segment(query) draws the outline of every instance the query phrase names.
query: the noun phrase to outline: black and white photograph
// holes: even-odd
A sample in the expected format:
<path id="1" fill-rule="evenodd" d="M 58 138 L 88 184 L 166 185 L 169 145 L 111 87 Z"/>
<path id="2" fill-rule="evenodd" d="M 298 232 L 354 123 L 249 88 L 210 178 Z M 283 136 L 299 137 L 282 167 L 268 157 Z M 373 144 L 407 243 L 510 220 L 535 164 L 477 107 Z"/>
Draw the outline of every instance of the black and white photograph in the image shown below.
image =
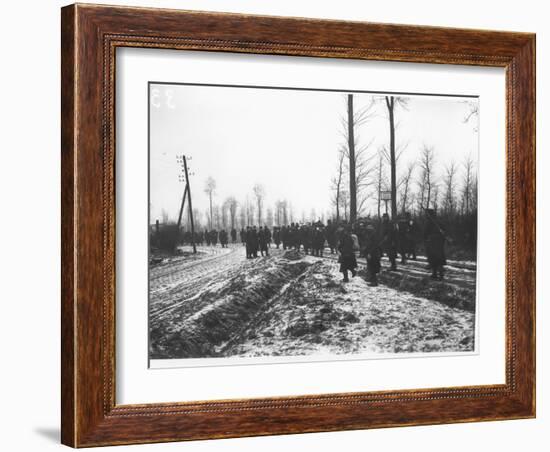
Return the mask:
<path id="1" fill-rule="evenodd" d="M 478 215 L 479 97 L 463 95 L 309 89 L 292 87 L 187 84 L 151 81 L 148 86 L 149 191 L 148 254 L 148 358 L 150 367 L 166 367 L 379 358 L 473 354 L 478 348 L 476 280 Z"/>

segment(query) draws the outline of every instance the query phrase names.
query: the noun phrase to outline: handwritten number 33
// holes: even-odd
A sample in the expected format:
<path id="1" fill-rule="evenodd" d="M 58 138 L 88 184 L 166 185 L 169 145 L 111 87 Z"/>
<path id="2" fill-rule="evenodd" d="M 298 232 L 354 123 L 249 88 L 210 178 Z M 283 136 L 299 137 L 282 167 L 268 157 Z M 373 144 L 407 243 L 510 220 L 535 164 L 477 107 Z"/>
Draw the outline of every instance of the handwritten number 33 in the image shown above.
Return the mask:
<path id="1" fill-rule="evenodd" d="M 151 104 L 156 108 L 160 108 L 162 104 L 163 96 L 164 98 L 164 102 L 165 106 L 171 109 L 175 108 L 173 97 L 173 90 L 164 90 L 164 96 L 161 95 L 161 91 L 157 88 L 154 88 L 151 92 Z"/>

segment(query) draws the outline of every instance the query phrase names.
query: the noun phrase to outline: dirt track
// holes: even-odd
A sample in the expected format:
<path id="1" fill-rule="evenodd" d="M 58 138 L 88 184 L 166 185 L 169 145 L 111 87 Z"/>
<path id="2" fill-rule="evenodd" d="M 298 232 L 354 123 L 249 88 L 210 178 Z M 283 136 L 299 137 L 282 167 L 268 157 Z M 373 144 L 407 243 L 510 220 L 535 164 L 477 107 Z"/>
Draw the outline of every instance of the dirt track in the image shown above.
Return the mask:
<path id="1" fill-rule="evenodd" d="M 448 266 L 446 282 L 430 281 L 426 263 L 420 259 L 400 266 L 397 272 L 389 272 L 384 258 L 379 288 L 368 288 L 361 274 L 348 285 L 342 284 L 335 256 L 328 254 L 321 258 L 273 249 L 270 256 L 247 260 L 242 245 L 235 245 L 225 249 L 218 247 L 200 247 L 197 255 L 188 254 L 168 259 L 150 268 L 150 358 L 171 358 L 313 354 L 323 352 L 333 353 L 435 351 L 461 351 L 473 349 L 475 293 L 475 271 L 456 265 Z M 365 263 L 359 258 L 360 267 Z"/>

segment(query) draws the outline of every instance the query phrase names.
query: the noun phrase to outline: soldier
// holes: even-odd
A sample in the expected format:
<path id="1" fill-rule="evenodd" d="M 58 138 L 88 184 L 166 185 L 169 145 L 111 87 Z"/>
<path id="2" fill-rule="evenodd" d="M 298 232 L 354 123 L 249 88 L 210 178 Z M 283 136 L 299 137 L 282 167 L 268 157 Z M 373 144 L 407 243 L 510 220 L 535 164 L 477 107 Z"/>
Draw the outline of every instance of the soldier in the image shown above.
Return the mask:
<path id="1" fill-rule="evenodd" d="M 205 229 L 204 234 L 207 247 L 211 245 L 211 241 L 210 232 L 206 230 Z"/>
<path id="2" fill-rule="evenodd" d="M 258 238 L 258 232 L 256 226 L 253 226 L 251 230 L 250 238 L 251 248 L 252 257 L 257 258 L 258 256 L 259 243 Z"/>
<path id="3" fill-rule="evenodd" d="M 299 236 L 300 240 L 299 244 L 303 245 L 306 256 L 311 250 L 311 246 L 312 238 L 311 227 L 308 225 L 302 225 Z"/>
<path id="4" fill-rule="evenodd" d="M 218 233 L 215 229 L 210 232 L 210 239 L 213 246 L 215 246 L 217 245 L 218 237 Z"/>
<path id="5" fill-rule="evenodd" d="M 343 282 L 349 282 L 348 271 L 351 271 L 352 277 L 356 276 L 357 263 L 354 248 L 354 244 L 349 227 L 347 227 L 343 232 L 338 247 L 340 254 L 339 260 L 340 264 L 340 270 L 343 274 Z"/>
<path id="6" fill-rule="evenodd" d="M 295 228 L 294 223 L 290 223 L 292 224 L 288 227 L 287 233 L 288 237 L 288 249 L 294 248 L 295 246 Z"/>
<path id="7" fill-rule="evenodd" d="M 404 218 L 399 218 L 397 225 L 397 231 L 399 251 L 401 255 L 401 263 L 404 264 L 406 263 L 408 246 L 408 221 Z"/>
<path id="8" fill-rule="evenodd" d="M 431 278 L 443 280 L 444 271 L 444 265 L 446 265 L 446 260 L 444 248 L 445 238 L 445 234 L 443 230 L 437 222 L 436 217 L 435 209 L 426 209 L 426 224 L 424 234 L 425 247 L 429 266 L 432 270 Z"/>
<path id="9" fill-rule="evenodd" d="M 409 258 L 416 260 L 416 244 L 418 232 L 417 222 L 412 218 L 410 212 L 406 212 L 405 216 L 407 223 L 407 248 L 406 252 Z"/>
<path id="10" fill-rule="evenodd" d="M 251 234 L 251 230 L 250 226 L 247 226 L 246 231 L 244 234 L 244 242 L 246 249 L 246 256 L 248 260 L 252 257 L 251 246 L 251 242 L 249 238 L 250 234 Z"/>
<path id="11" fill-rule="evenodd" d="M 395 225 L 391 222 L 387 213 L 384 213 L 382 219 L 382 243 L 383 249 L 391 263 L 390 270 L 396 270 L 397 245 Z"/>
<path id="12" fill-rule="evenodd" d="M 247 256 L 250 258 L 254 258 L 258 257 L 257 252 L 258 254 L 258 234 L 255 226 L 247 228 L 246 246 L 247 248 Z"/>
<path id="13" fill-rule="evenodd" d="M 314 228 L 312 247 L 313 245 L 314 254 L 319 257 L 323 257 L 323 252 L 325 241 L 325 234 L 322 224 Z"/>
<path id="14" fill-rule="evenodd" d="M 269 230 L 267 227 L 263 228 L 260 226 L 258 234 L 258 240 L 260 252 L 262 257 L 264 256 L 264 251 L 266 256 L 269 256 L 268 245 L 269 236 L 270 236 Z"/>
<path id="15" fill-rule="evenodd" d="M 303 229 L 304 225 L 302 224 L 296 224 L 294 232 L 293 241 L 294 239 L 294 246 L 299 252 L 305 240 L 303 237 L 305 231 Z"/>
<path id="16" fill-rule="evenodd" d="M 237 232 L 235 228 L 232 228 L 231 233 L 231 240 L 233 244 L 236 243 L 237 237 Z"/>
<path id="17" fill-rule="evenodd" d="M 247 233 L 244 228 L 245 227 L 242 227 L 240 233 L 240 239 L 243 246 L 246 246 L 246 233 Z"/>
<path id="18" fill-rule="evenodd" d="M 361 242 L 362 250 L 362 254 L 365 256 L 367 264 L 367 282 L 369 286 L 378 286 L 377 274 L 380 272 L 381 265 L 380 264 L 380 249 L 379 238 L 376 233 L 375 229 L 372 225 L 368 224 L 364 229 Z"/>
<path id="19" fill-rule="evenodd" d="M 360 257 L 364 257 L 364 245 L 366 238 L 367 230 L 366 232 L 366 227 L 365 223 L 361 221 L 356 225 L 355 230 L 356 235 L 358 239 L 359 245 L 359 255 Z"/>
<path id="20" fill-rule="evenodd" d="M 336 234 L 336 226 L 330 219 L 328 220 L 327 221 L 327 225 L 325 229 L 325 236 L 327 243 L 330 248 L 332 255 L 336 250 L 337 241 Z"/>
<path id="21" fill-rule="evenodd" d="M 227 231 L 224 230 L 226 229 L 222 229 L 219 233 L 220 245 L 221 243 L 222 248 L 226 248 L 228 243 L 228 235 Z"/>
<path id="22" fill-rule="evenodd" d="M 266 241 L 267 243 L 267 245 L 269 248 L 272 241 L 272 234 L 270 230 L 267 225 L 264 225 L 264 232 Z"/>
<path id="23" fill-rule="evenodd" d="M 288 228 L 285 224 L 281 229 L 280 236 L 283 249 L 284 250 L 285 250 L 289 247 L 288 238 Z"/>
<path id="24" fill-rule="evenodd" d="M 281 243 L 281 231 L 280 227 L 276 226 L 278 227 L 274 227 L 273 232 L 273 240 L 275 244 L 278 250 Z"/>
<path id="25" fill-rule="evenodd" d="M 291 223 L 291 225 L 287 227 L 287 242 L 288 244 L 287 248 L 290 249 L 294 247 L 294 223 Z"/>

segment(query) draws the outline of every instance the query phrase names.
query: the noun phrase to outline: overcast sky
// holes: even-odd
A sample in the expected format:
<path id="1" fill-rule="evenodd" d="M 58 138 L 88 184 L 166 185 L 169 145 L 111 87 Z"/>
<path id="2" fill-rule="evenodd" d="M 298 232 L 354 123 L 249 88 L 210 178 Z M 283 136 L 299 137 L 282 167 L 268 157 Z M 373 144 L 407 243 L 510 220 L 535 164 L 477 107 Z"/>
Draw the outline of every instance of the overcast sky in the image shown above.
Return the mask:
<path id="1" fill-rule="evenodd" d="M 221 204 L 230 194 L 242 202 L 249 195 L 252 200 L 252 187 L 259 182 L 265 187 L 267 208 L 280 199 L 288 199 L 292 204 L 296 218 L 315 209 L 317 213 L 332 211 L 330 185 L 336 169 L 338 148 L 345 142 L 341 121 L 347 112 L 346 93 L 338 92 L 205 86 L 169 85 L 151 84 L 150 89 L 150 197 L 151 221 L 161 217 L 164 209 L 171 219 L 176 219 L 184 186 L 177 178 L 181 168 L 176 161 L 176 156 L 183 154 L 193 158 L 188 164 L 194 174 L 191 178 L 193 205 L 203 216 L 209 204 L 204 189 L 206 179 L 210 176 L 216 180 L 215 203 Z M 402 169 L 410 161 L 417 159 L 423 145 L 433 146 L 436 157 L 436 172 L 442 173 L 444 166 L 453 160 L 460 164 L 468 154 L 477 161 L 478 147 L 477 117 L 467 123 L 463 122 L 469 108 L 464 98 L 425 96 L 410 96 L 407 109 L 397 108 L 396 113 L 398 146 L 406 146 L 398 163 Z M 377 153 L 381 146 L 388 145 L 389 137 L 387 110 L 383 102 L 374 105 L 372 118 L 358 128 L 358 145 L 371 143 L 367 154 Z M 356 109 L 364 107 L 381 94 L 354 93 Z M 367 212 L 374 209 L 374 201 L 367 206 Z"/>

